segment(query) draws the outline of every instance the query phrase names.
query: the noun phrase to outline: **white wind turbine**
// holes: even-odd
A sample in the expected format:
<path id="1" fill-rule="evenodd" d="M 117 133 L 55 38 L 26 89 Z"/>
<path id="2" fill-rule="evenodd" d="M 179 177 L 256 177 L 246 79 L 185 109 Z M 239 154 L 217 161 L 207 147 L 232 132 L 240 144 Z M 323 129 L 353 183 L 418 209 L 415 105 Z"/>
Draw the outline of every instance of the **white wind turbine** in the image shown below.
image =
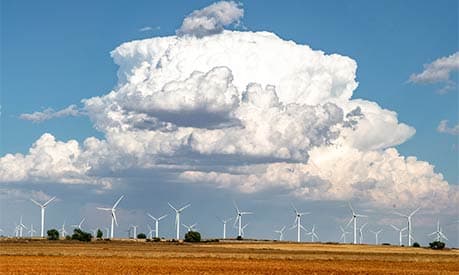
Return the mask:
<path id="1" fill-rule="evenodd" d="M 284 236 L 284 232 L 286 228 L 286 226 L 284 226 L 279 230 L 278 230 L 273 231 L 279 234 L 279 241 L 282 241 Z"/>
<path id="2" fill-rule="evenodd" d="M 233 225 L 234 227 L 238 222 L 238 236 L 243 237 L 242 219 L 243 214 L 244 215 L 249 215 L 254 213 L 252 212 L 240 211 L 236 203 L 233 200 L 233 203 L 236 209 L 236 214 L 235 221 Z M 246 224 L 245 226 L 247 226 Z"/>
<path id="3" fill-rule="evenodd" d="M 297 228 L 297 242 L 300 242 L 301 240 L 301 229 L 305 230 L 307 233 L 307 230 L 301 224 L 301 218 L 303 215 L 307 215 L 311 213 L 309 212 L 304 212 L 300 213 L 294 205 L 292 204 L 295 214 L 296 217 L 294 222 L 295 224 L 289 229 Z"/>
<path id="4" fill-rule="evenodd" d="M 353 221 L 353 237 L 354 235 L 353 243 L 356 244 L 357 244 L 357 217 L 368 217 L 365 215 L 357 214 L 352 206 L 350 202 L 348 204 L 350 209 L 352 213 L 352 217 L 346 226 L 347 228 Z"/>
<path id="5" fill-rule="evenodd" d="M 359 229 L 359 244 L 362 244 L 363 242 L 363 230 L 367 224 L 367 223 L 363 224 Z"/>
<path id="6" fill-rule="evenodd" d="M 138 225 L 132 225 L 129 227 L 133 229 L 133 236 L 134 234 L 133 238 L 136 239 L 137 239 L 137 231 Z"/>
<path id="7" fill-rule="evenodd" d="M 151 227 L 148 223 L 147 226 L 149 231 L 148 232 L 148 238 L 151 239 L 153 238 L 153 233 L 155 230 L 151 228 Z"/>
<path id="8" fill-rule="evenodd" d="M 30 233 L 30 237 L 33 237 L 33 234 L 37 232 L 36 231 L 35 229 L 34 231 L 33 224 L 30 225 L 30 230 L 27 232 Z"/>
<path id="9" fill-rule="evenodd" d="M 60 230 L 61 232 L 62 237 L 65 238 L 65 237 L 67 233 L 67 231 L 65 229 L 65 220 L 64 223 L 62 225 Z"/>
<path id="10" fill-rule="evenodd" d="M 107 239 L 109 235 L 109 228 L 107 227 L 105 227 L 106 235 Z"/>
<path id="11" fill-rule="evenodd" d="M 436 231 L 433 232 L 428 235 L 431 236 L 435 234 L 436 235 L 435 240 L 436 241 L 442 242 L 442 238 L 446 240 L 448 240 L 448 239 L 444 234 L 441 229 L 439 220 L 437 220 L 437 227 Z"/>
<path id="12" fill-rule="evenodd" d="M 53 201 L 56 197 L 52 197 L 52 198 L 48 200 L 48 201 L 43 204 L 41 204 L 32 199 L 30 199 L 31 201 L 41 208 L 41 232 L 40 236 L 43 237 L 44 237 L 45 214 L 45 210 L 49 203 Z"/>
<path id="13" fill-rule="evenodd" d="M 115 203 L 112 208 L 102 208 L 98 207 L 97 209 L 105 211 L 111 211 L 111 217 L 112 215 L 111 222 L 111 227 L 110 238 L 113 239 L 114 233 L 114 225 L 115 223 L 117 227 L 118 225 L 116 217 L 116 208 L 117 206 L 124 196 L 123 194 Z"/>
<path id="14" fill-rule="evenodd" d="M 375 233 L 375 244 L 378 245 L 379 243 L 379 234 L 384 230 L 380 229 L 379 231 L 374 231 L 370 230 L 370 233 L 371 231 L 374 235 Z"/>
<path id="15" fill-rule="evenodd" d="M 315 226 L 314 224 L 310 232 L 309 231 L 308 233 L 306 229 L 307 234 L 306 232 L 306 235 L 311 235 L 311 242 L 314 242 L 316 237 L 317 240 L 319 240 L 319 238 L 315 231 Z"/>
<path id="16" fill-rule="evenodd" d="M 155 237 L 158 238 L 159 236 L 159 221 L 165 218 L 166 216 L 167 218 L 167 214 L 162 216 L 158 218 L 155 217 L 148 213 L 147 214 L 148 216 L 155 221 Z"/>
<path id="17" fill-rule="evenodd" d="M 222 219 L 219 218 L 219 219 L 223 224 L 223 239 L 226 239 L 226 228 L 227 222 L 231 221 L 234 218 Z"/>
<path id="18" fill-rule="evenodd" d="M 401 228 L 396 227 L 396 226 L 391 224 L 391 227 L 395 230 L 399 232 L 399 245 L 402 246 L 403 244 L 403 231 L 407 230 L 407 227 Z"/>
<path id="19" fill-rule="evenodd" d="M 186 227 L 188 232 L 193 231 L 197 230 L 196 229 L 195 227 L 197 226 L 197 223 L 191 225 L 181 224 L 185 227 L 185 229 Z"/>
<path id="20" fill-rule="evenodd" d="M 346 234 L 347 234 L 351 233 L 346 231 L 345 230 L 342 226 L 339 226 L 342 233 L 340 238 L 339 241 L 343 240 L 343 243 L 346 243 Z"/>
<path id="21" fill-rule="evenodd" d="M 178 209 L 177 209 L 168 202 L 168 205 L 175 211 L 176 215 L 175 223 L 176 229 L 176 239 L 179 240 L 180 238 L 180 215 L 182 211 L 192 205 L 190 204 L 188 204 Z"/>
<path id="22" fill-rule="evenodd" d="M 412 228 L 412 221 L 411 219 L 415 213 L 419 211 L 421 207 L 418 207 L 417 209 L 412 212 L 408 215 L 403 214 L 399 212 L 395 212 L 395 214 L 396 214 L 403 217 L 407 218 L 408 236 L 408 246 L 410 246 L 412 245 L 412 241 L 414 241 L 413 233 Z"/>
<path id="23" fill-rule="evenodd" d="M 82 230 L 82 224 L 84 223 L 85 219 L 85 217 L 83 217 L 79 224 L 76 224 L 72 225 L 72 227 L 77 228 L 81 230 Z"/>
<path id="24" fill-rule="evenodd" d="M 23 224 L 22 217 L 21 215 L 20 217 L 20 221 L 18 225 L 19 233 L 19 237 L 21 237 L 22 239 L 23 235 L 23 229 L 27 229 L 27 227 Z"/>

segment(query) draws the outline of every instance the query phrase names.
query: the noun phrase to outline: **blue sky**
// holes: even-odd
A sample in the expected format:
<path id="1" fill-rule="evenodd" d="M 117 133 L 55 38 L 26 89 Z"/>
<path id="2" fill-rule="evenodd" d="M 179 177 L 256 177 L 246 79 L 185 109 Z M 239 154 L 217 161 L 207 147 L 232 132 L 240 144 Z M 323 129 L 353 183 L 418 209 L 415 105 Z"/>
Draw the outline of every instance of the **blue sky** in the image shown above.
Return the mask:
<path id="1" fill-rule="evenodd" d="M 309 45 L 312 49 L 352 57 L 358 64 L 356 76 L 359 85 L 352 97 L 370 100 L 398 114 L 398 120 L 415 128 L 416 135 L 396 147 L 403 156 L 414 156 L 435 166 L 435 172 L 442 174 L 450 185 L 458 185 L 458 136 L 437 132 L 437 127 L 441 120 L 448 120 L 451 128 L 458 123 L 458 88 L 441 95 L 435 92 L 445 84 L 420 84 L 407 82 L 411 74 L 423 72 L 423 65 L 453 54 L 458 51 L 458 1 L 324 1 L 243 1 L 244 16 L 242 20 L 243 28 L 249 31 L 271 31 L 283 39 Z M 81 106 L 80 100 L 106 94 L 116 86 L 118 68 L 108 53 L 124 42 L 153 37 L 174 35 L 185 16 L 212 3 L 211 1 L 2 1 L 1 6 L 1 94 L 0 157 L 8 153 L 26 154 L 31 145 L 44 133 L 49 132 L 59 140 L 75 139 L 81 142 L 91 135 L 103 140 L 104 134 L 94 129 L 93 124 L 86 116 L 58 118 L 39 123 L 19 119 L 19 115 L 51 108 L 58 110 L 74 104 Z M 84 187 L 76 186 L 55 188 L 62 200 L 74 200 L 67 207 L 80 204 L 84 195 L 91 202 L 104 201 L 109 204 L 121 191 L 136 197 L 137 208 L 146 208 L 150 200 L 148 196 L 138 194 L 144 190 L 144 178 L 138 184 L 120 187 L 112 193 L 83 195 Z M 192 187 L 178 186 L 174 195 L 167 199 L 186 202 L 187 188 L 192 188 L 193 202 L 204 198 L 213 191 L 205 188 L 201 193 Z M 226 191 L 210 200 L 214 204 L 226 198 L 231 208 L 229 197 L 239 197 L 238 192 Z M 342 207 L 342 202 L 311 202 L 313 208 L 325 208 Z M 54 189 L 44 183 L 38 187 L 27 182 L 21 188 L 39 190 L 49 193 Z M 254 194 L 249 207 L 261 208 L 254 202 L 266 200 L 263 194 Z M 457 83 L 458 75 L 456 70 L 451 76 L 451 80 Z M 59 214 L 50 212 L 57 222 Z M 34 205 L 28 205 L 25 209 L 32 211 Z M 2 216 L 11 217 L 2 210 Z M 157 188 L 167 188 L 158 183 Z M 151 30 L 139 31 L 150 26 Z M 12 185 L 0 183 L 6 188 Z M 168 211 L 165 205 L 162 212 Z"/>

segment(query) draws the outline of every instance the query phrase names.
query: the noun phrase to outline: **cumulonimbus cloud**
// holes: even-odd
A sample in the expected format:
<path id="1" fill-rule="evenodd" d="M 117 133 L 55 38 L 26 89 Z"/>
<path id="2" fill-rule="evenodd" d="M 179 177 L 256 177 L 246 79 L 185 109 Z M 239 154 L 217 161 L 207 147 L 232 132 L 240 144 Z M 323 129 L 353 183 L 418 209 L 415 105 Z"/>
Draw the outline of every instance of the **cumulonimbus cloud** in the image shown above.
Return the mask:
<path id="1" fill-rule="evenodd" d="M 124 43 L 110 53 L 118 66 L 118 84 L 114 90 L 104 95 L 83 100 L 84 109 L 96 128 L 106 136 L 103 140 L 91 137 L 79 145 L 76 141 L 60 142 L 47 133 L 33 145 L 28 154 L 8 154 L 0 159 L 0 182 L 11 182 L 52 180 L 64 183 L 96 183 L 108 188 L 113 181 L 123 182 L 123 171 L 133 168 L 154 171 L 158 169 L 185 183 L 207 183 L 220 188 L 229 188 L 246 193 L 273 190 L 295 194 L 302 199 L 335 200 L 358 198 L 379 206 L 402 205 L 434 200 L 428 194 L 436 193 L 437 207 L 448 207 L 457 193 L 429 163 L 400 155 L 393 147 L 406 141 L 414 135 L 415 129 L 398 121 L 397 113 L 383 108 L 373 101 L 351 98 L 356 87 L 356 62 L 350 57 L 313 50 L 308 46 L 284 40 L 270 32 L 244 32 L 224 30 L 213 35 L 160 37 Z"/>
<path id="2" fill-rule="evenodd" d="M 233 1 L 220 1 L 204 8 L 203 9 L 194 11 L 185 18 L 181 26 L 177 31 L 177 35 L 181 36 L 186 35 L 201 37 L 216 34 L 223 32 L 225 26 L 233 24 L 237 24 L 244 15 L 244 11 L 241 7 L 241 5 Z"/>

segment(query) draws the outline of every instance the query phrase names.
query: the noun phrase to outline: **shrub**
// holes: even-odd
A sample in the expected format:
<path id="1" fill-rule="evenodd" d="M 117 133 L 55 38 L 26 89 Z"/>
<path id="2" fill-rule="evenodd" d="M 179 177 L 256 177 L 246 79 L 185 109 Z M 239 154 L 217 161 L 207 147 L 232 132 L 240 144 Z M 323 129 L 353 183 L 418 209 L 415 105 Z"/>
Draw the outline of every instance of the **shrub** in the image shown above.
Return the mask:
<path id="1" fill-rule="evenodd" d="M 242 236 L 239 236 L 235 239 L 239 240 L 243 240 Z"/>
<path id="2" fill-rule="evenodd" d="M 431 243 L 429 243 L 430 248 L 433 249 L 440 250 L 445 248 L 445 243 L 440 241 L 435 241 Z"/>
<path id="3" fill-rule="evenodd" d="M 72 240 L 76 240 L 88 242 L 91 241 L 92 237 L 92 235 L 90 233 L 82 231 L 82 230 L 77 228 L 75 229 L 74 230 L 74 234 L 72 236 Z"/>
<path id="4" fill-rule="evenodd" d="M 99 229 L 98 228 L 96 236 L 98 239 L 102 239 L 103 235 L 103 232 Z"/>
<path id="5" fill-rule="evenodd" d="M 185 236 L 184 241 L 189 242 L 200 242 L 201 240 L 201 236 L 199 232 L 194 231 L 190 231 L 185 234 Z"/>
<path id="6" fill-rule="evenodd" d="M 68 235 L 64 238 L 67 240 L 71 240 L 73 238 L 69 235 Z"/>
<path id="7" fill-rule="evenodd" d="M 50 240 L 59 240 L 59 232 L 55 229 L 51 229 L 47 231 L 47 237 L 48 235 L 47 239 Z"/>
<path id="8" fill-rule="evenodd" d="M 151 240 L 154 242 L 159 242 L 162 240 L 160 238 L 156 237 L 155 237 Z"/>
<path id="9" fill-rule="evenodd" d="M 418 242 L 414 242 L 412 246 L 415 247 L 420 247 L 420 244 Z"/>
<path id="10" fill-rule="evenodd" d="M 143 233 L 139 233 L 137 236 L 138 239 L 146 239 L 146 235 Z"/>

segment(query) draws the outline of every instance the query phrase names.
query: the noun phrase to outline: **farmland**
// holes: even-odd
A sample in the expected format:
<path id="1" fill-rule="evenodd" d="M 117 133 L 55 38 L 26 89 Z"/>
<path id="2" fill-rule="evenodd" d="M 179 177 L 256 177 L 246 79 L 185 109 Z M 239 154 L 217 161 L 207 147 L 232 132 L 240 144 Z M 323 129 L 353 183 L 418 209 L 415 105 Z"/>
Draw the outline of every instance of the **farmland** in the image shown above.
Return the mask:
<path id="1" fill-rule="evenodd" d="M 220 242 L 193 244 L 164 242 L 137 242 L 121 241 L 84 243 L 65 241 L 50 242 L 37 240 L 29 241 L 0 241 L 0 272 L 10 274 L 41 273 L 114 273 L 135 274 L 139 273 L 164 274 L 175 273 L 188 274 L 207 273 L 230 274 L 276 274 L 280 273 L 301 274 L 315 273 L 320 274 L 345 274 L 354 273 L 369 274 L 459 274 L 459 250 L 436 251 L 422 248 L 406 248 L 387 246 L 295 243 L 263 242 Z"/>

